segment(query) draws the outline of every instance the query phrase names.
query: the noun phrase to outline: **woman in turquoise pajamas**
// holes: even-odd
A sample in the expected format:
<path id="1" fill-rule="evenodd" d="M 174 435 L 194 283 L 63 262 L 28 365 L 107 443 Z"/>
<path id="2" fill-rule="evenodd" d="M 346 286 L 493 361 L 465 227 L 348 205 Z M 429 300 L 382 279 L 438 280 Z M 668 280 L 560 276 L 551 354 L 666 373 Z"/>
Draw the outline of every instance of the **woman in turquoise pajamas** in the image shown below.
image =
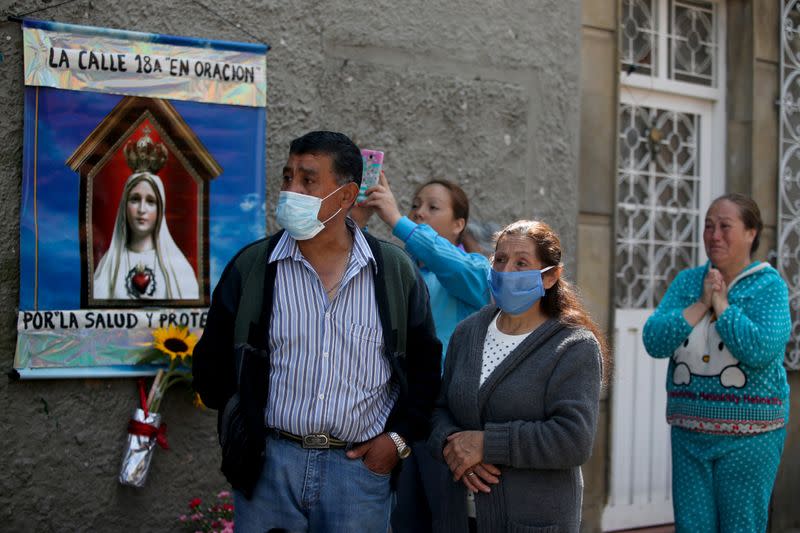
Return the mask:
<path id="1" fill-rule="evenodd" d="M 783 361 L 791 327 L 787 287 L 776 270 L 766 263 L 753 262 L 751 257 L 757 248 L 762 227 L 759 209 L 753 200 L 737 193 L 716 198 L 707 211 L 703 236 L 709 263 L 679 273 L 643 329 L 643 340 L 648 353 L 655 358 L 670 358 L 667 380 L 667 422 L 672 426 L 673 496 L 676 532 L 762 532 L 766 530 L 768 505 L 783 448 L 789 412 L 789 390 Z"/>
<path id="2" fill-rule="evenodd" d="M 356 222 L 363 226 L 372 209 L 392 230 L 394 236 L 404 242 L 406 251 L 417 261 L 429 292 L 431 308 L 438 336 L 446 353 L 451 334 L 459 322 L 490 302 L 488 278 L 490 266 L 488 259 L 479 253 L 467 253 L 461 242 L 469 215 L 469 204 L 466 194 L 457 184 L 444 180 L 432 180 L 419 187 L 414 194 L 409 216 L 402 216 L 386 179 L 382 172 L 380 183 L 367 191 L 367 199 L 350 213 Z M 415 443 L 411 457 L 404 462 L 397 488 L 397 505 L 392 517 L 392 532 L 397 533 L 411 532 L 422 533 L 440 529 L 446 519 L 437 501 L 447 484 L 453 483 L 449 469 L 433 457 L 425 443 Z"/>

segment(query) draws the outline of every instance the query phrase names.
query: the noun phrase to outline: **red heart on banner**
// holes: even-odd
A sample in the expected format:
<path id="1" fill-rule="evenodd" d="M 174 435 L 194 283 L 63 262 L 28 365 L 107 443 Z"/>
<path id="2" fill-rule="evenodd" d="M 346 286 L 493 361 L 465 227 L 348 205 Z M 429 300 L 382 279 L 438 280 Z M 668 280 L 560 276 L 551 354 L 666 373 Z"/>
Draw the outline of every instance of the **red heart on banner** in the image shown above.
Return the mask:
<path id="1" fill-rule="evenodd" d="M 131 279 L 132 284 L 139 294 L 144 294 L 151 281 L 151 278 L 149 274 L 145 272 L 136 272 Z"/>

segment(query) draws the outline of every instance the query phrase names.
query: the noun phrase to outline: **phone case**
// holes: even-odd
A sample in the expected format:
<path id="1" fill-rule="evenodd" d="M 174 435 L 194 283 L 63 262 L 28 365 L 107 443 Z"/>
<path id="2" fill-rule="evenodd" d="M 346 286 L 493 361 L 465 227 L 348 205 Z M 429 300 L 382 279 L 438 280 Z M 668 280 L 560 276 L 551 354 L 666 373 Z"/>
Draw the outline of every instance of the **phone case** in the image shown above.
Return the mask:
<path id="1" fill-rule="evenodd" d="M 357 199 L 359 203 L 366 199 L 365 191 L 378 184 L 384 156 L 383 152 L 377 150 L 361 149 L 363 165 L 362 181 Z"/>

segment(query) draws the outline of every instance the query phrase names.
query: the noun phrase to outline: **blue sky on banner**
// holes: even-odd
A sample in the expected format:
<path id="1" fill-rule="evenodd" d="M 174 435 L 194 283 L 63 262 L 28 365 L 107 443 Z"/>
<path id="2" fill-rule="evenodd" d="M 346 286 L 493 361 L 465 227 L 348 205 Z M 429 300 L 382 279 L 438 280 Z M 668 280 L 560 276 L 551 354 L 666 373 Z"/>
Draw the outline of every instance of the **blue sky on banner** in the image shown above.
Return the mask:
<path id="1" fill-rule="evenodd" d="M 38 302 L 40 310 L 80 309 L 80 284 L 81 270 L 79 216 L 80 177 L 64 163 L 74 151 L 120 100 L 122 96 L 80 91 L 39 88 L 37 203 L 39 235 L 39 283 Z M 209 249 L 211 289 L 215 286 L 227 261 L 242 247 L 265 234 L 265 156 L 266 114 L 263 108 L 169 100 L 223 169 L 223 174 L 210 183 Z M 20 309 L 32 309 L 34 304 L 34 275 L 35 235 L 32 185 L 33 175 L 33 126 L 35 122 L 35 87 L 26 87 L 24 176 L 20 234 Z"/>

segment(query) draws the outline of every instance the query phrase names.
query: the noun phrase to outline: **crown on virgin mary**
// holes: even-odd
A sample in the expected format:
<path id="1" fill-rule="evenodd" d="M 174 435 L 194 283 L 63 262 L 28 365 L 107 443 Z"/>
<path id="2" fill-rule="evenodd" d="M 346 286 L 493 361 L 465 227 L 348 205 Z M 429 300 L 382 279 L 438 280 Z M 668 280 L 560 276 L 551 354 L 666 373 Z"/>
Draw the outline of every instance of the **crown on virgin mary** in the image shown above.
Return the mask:
<path id="1" fill-rule="evenodd" d="M 143 130 L 143 134 L 135 143 L 131 140 L 124 146 L 123 151 L 128 165 L 133 173 L 144 172 L 155 174 L 164 166 L 168 156 L 168 152 L 163 143 L 154 143 L 149 134 L 151 130 L 146 126 Z"/>

